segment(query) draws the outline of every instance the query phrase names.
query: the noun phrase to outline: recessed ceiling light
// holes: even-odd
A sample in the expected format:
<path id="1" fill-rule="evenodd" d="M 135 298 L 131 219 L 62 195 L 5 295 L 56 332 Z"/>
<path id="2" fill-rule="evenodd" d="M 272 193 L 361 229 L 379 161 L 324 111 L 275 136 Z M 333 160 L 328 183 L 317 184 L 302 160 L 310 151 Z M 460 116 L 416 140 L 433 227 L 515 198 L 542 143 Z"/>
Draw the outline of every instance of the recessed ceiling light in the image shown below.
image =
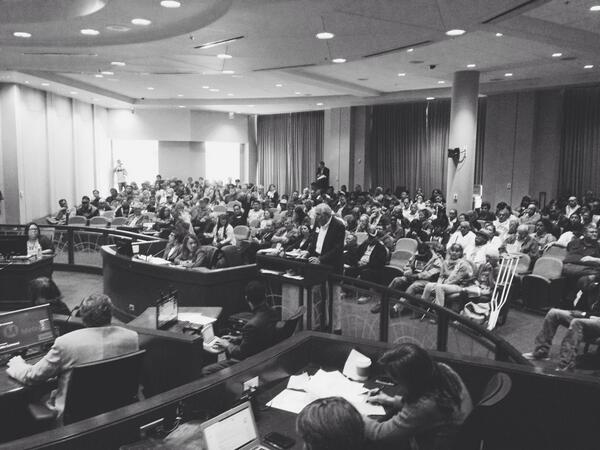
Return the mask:
<path id="1" fill-rule="evenodd" d="M 219 54 L 218 53 L 217 58 L 222 59 L 231 59 L 232 57 L 232 55 L 226 54 Z"/>
<path id="2" fill-rule="evenodd" d="M 414 51 L 414 48 L 410 48 L 406 50 L 408 51 L 406 52 L 410 52 L 409 53 Z"/>
<path id="3" fill-rule="evenodd" d="M 328 32 L 320 32 L 315 35 L 316 38 L 322 40 L 331 39 L 336 36 L 332 33 Z"/>
<path id="4" fill-rule="evenodd" d="M 236 72 L 233 70 L 224 70 L 223 69 L 222 74 L 233 74 Z"/>
<path id="5" fill-rule="evenodd" d="M 97 78 L 102 78 L 105 77 L 101 74 L 95 74 L 94 76 Z"/>
<path id="6" fill-rule="evenodd" d="M 293 94 L 298 95 L 302 95 L 302 93 L 297 91 Z"/>
<path id="7" fill-rule="evenodd" d="M 279 83 L 274 85 L 276 86 L 275 87 L 281 88 L 282 86 L 283 88 L 283 84 Z"/>
<path id="8" fill-rule="evenodd" d="M 105 27 L 107 30 L 117 32 L 126 32 L 130 30 L 130 27 L 125 26 L 121 25 L 109 25 Z"/>
<path id="9" fill-rule="evenodd" d="M 127 63 L 118 61 L 114 61 L 110 63 L 112 64 L 110 65 L 117 66 L 121 67 L 127 65 L 125 64 Z"/>
<path id="10" fill-rule="evenodd" d="M 512 77 L 513 75 L 513 73 L 508 72 L 503 75 L 506 77 Z"/>
<path id="11" fill-rule="evenodd" d="M 76 95 L 79 93 L 76 91 L 70 91 L 70 94 L 72 95 Z"/>
<path id="12" fill-rule="evenodd" d="M 24 83 L 26 84 L 30 84 L 30 82 L 26 80 Z"/>
<path id="13" fill-rule="evenodd" d="M 215 88 L 212 88 L 208 90 L 211 92 L 219 92 L 219 89 Z"/>
<path id="14" fill-rule="evenodd" d="M 465 67 L 470 68 L 475 68 L 476 66 L 476 64 L 470 63 L 472 64 L 467 64 L 467 66 Z"/>
<path id="15" fill-rule="evenodd" d="M 436 98 L 434 97 L 426 97 L 426 100 L 433 100 Z"/>
<path id="16" fill-rule="evenodd" d="M 595 5 L 590 7 L 590 11 L 597 12 L 595 11 L 600 11 L 600 5 Z"/>
<path id="17" fill-rule="evenodd" d="M 495 36 L 498 37 L 502 37 L 503 35 L 503 33 L 499 32 L 495 33 Z"/>
<path id="18" fill-rule="evenodd" d="M 114 72 L 110 71 L 101 71 L 102 76 L 103 75 L 107 75 L 110 76 L 114 75 Z"/>
<path id="19" fill-rule="evenodd" d="M 201 87 L 204 89 L 210 89 L 210 86 L 205 86 L 207 85 Z"/>
<path id="20" fill-rule="evenodd" d="M 177 94 L 177 97 L 183 97 L 183 94 Z"/>
<path id="21" fill-rule="evenodd" d="M 554 58 L 558 58 L 562 56 L 562 53 L 558 52 L 554 53 L 551 56 Z"/>
<path id="22" fill-rule="evenodd" d="M 147 19 L 141 18 L 135 18 L 131 20 L 131 22 L 132 24 L 140 26 L 147 26 L 151 24 L 152 22 L 152 21 Z"/>
<path id="23" fill-rule="evenodd" d="M 178 105 L 178 108 L 185 108 L 185 106 L 183 105 Z"/>
<path id="24" fill-rule="evenodd" d="M 594 66 L 595 65 L 589 64 L 588 64 L 584 66 L 584 69 L 592 69 Z"/>
<path id="25" fill-rule="evenodd" d="M 346 59 L 344 58 L 336 58 L 332 59 L 332 62 L 338 64 L 345 63 L 346 61 Z"/>
<path id="26" fill-rule="evenodd" d="M 160 3 L 161 6 L 167 8 L 179 8 L 181 5 L 182 4 L 178 1 L 172 0 L 162 0 Z"/>
<path id="27" fill-rule="evenodd" d="M 466 31 L 462 29 L 453 29 L 446 31 L 446 35 L 451 36 L 459 36 L 465 34 Z"/>
<path id="28" fill-rule="evenodd" d="M 447 83 L 443 80 L 438 80 L 437 84 L 438 83 L 439 84 L 443 84 Z"/>
<path id="29" fill-rule="evenodd" d="M 318 106 L 322 106 L 325 104 L 321 102 L 319 102 L 315 104 Z"/>
<path id="30" fill-rule="evenodd" d="M 406 73 L 398 73 L 397 76 L 401 77 L 405 77 L 406 75 Z"/>
<path id="31" fill-rule="evenodd" d="M 95 36 L 100 34 L 101 33 L 97 30 L 93 29 L 82 29 L 81 28 L 80 33 L 84 35 Z"/>
<path id="32" fill-rule="evenodd" d="M 44 82 L 40 84 L 43 86 L 49 86 L 50 84 L 51 83 Z"/>
<path id="33" fill-rule="evenodd" d="M 146 87 L 148 88 L 146 89 L 151 91 L 155 89 L 154 87 Z"/>
<path id="34" fill-rule="evenodd" d="M 25 32 L 15 32 L 12 34 L 16 37 L 25 38 L 29 38 L 32 36 L 31 33 Z"/>
<path id="35" fill-rule="evenodd" d="M 234 96 L 234 94 L 232 93 L 228 93 L 227 96 Z"/>

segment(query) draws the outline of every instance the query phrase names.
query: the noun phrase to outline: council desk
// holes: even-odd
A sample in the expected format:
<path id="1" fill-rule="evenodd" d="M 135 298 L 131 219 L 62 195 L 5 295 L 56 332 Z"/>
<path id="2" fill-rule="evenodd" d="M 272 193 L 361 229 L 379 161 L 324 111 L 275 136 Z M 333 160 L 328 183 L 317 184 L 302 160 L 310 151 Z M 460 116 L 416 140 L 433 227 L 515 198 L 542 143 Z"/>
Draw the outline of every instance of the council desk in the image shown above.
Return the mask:
<path id="1" fill-rule="evenodd" d="M 32 280 L 41 277 L 46 277 L 51 278 L 53 270 L 53 256 L 43 256 L 42 258 L 34 260 L 20 260 L 0 261 L 0 310 L 6 311 L 28 307 L 32 304 L 28 299 L 28 283 Z"/>
<path id="2" fill-rule="evenodd" d="M 261 437 L 274 430 L 296 439 L 295 449 L 303 448 L 295 429 L 296 414 L 267 407 L 266 403 L 284 389 L 290 375 L 323 368 L 341 370 L 352 348 L 375 360 L 387 349 L 394 345 L 377 342 L 306 331 L 220 372 L 121 409 L 58 429 L 9 443 L 0 448 L 30 448 L 40 446 L 55 448 L 120 448 L 168 448 L 172 438 L 142 436 L 140 429 L 149 434 L 155 424 L 162 424 L 163 429 L 170 429 L 179 413 L 189 425 L 213 417 L 229 409 L 242 399 L 242 383 L 258 375 L 261 386 L 255 399 L 255 413 Z M 475 401 L 479 398 L 488 380 L 499 370 L 511 376 L 512 384 L 507 413 L 522 423 L 525 436 L 506 429 L 506 423 L 498 422 L 502 434 L 518 441 L 532 437 L 536 440 L 527 449 L 598 449 L 597 427 L 600 414 L 600 383 L 594 378 L 544 373 L 529 366 L 521 366 L 484 359 L 471 358 L 432 351 L 435 360 L 447 363 L 462 376 Z"/>

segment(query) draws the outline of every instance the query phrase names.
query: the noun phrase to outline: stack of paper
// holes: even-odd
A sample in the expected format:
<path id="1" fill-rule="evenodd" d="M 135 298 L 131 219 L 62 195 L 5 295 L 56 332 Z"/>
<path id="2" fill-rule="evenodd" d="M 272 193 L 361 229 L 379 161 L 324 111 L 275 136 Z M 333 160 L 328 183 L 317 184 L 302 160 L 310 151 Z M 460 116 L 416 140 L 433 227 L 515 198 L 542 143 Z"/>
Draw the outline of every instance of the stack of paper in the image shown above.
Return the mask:
<path id="1" fill-rule="evenodd" d="M 356 407 L 359 412 L 364 415 L 386 415 L 383 407 L 366 403 L 368 389 L 361 383 L 357 383 L 348 379 L 339 371 L 328 372 L 320 370 L 312 376 L 305 373 L 290 377 L 287 388 L 267 404 L 268 406 L 298 414 L 304 407 L 316 399 L 335 396 L 344 398 Z"/>

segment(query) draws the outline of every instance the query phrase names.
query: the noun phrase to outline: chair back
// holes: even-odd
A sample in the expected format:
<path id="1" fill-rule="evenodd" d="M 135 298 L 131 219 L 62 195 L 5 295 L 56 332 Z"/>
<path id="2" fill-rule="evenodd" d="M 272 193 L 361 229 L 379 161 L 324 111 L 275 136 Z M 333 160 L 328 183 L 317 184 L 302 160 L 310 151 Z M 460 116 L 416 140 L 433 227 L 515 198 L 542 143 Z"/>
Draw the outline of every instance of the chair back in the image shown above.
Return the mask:
<path id="1" fill-rule="evenodd" d="M 368 234 L 365 232 L 355 232 L 355 233 L 357 240 L 357 245 L 359 245 L 363 243 L 363 242 L 367 240 Z"/>
<path id="2" fill-rule="evenodd" d="M 233 228 L 233 230 L 236 241 L 240 241 L 248 239 L 250 235 L 250 228 L 244 225 L 239 225 Z"/>
<path id="3" fill-rule="evenodd" d="M 74 216 L 70 216 L 68 220 L 68 225 L 85 226 L 87 225 L 87 218 L 83 216 L 80 216 L 76 215 Z"/>
<path id="4" fill-rule="evenodd" d="M 114 218 L 114 210 L 110 210 L 108 211 L 101 211 L 100 214 L 101 217 L 105 217 L 106 218 L 110 221 Z"/>
<path id="5" fill-rule="evenodd" d="M 549 256 L 543 256 L 537 260 L 534 266 L 533 270 L 533 274 L 542 276 L 550 280 L 560 278 L 562 273 L 563 265 L 562 261 L 556 258 Z"/>
<path id="6" fill-rule="evenodd" d="M 418 244 L 416 240 L 411 238 L 400 238 L 396 243 L 395 247 L 395 251 L 404 250 L 404 251 L 408 251 L 414 254 L 417 250 Z"/>
<path id="7" fill-rule="evenodd" d="M 529 272 L 529 268 L 531 263 L 531 259 L 529 255 L 525 254 L 521 254 L 517 265 L 516 272 L 514 273 L 521 275 L 521 274 L 525 274 Z"/>
<path id="8" fill-rule="evenodd" d="M 390 260 L 389 265 L 400 268 L 404 268 L 414 253 L 409 251 L 403 250 L 397 250 L 392 253 Z"/>
<path id="9" fill-rule="evenodd" d="M 232 245 L 227 245 L 221 248 L 221 252 L 225 260 L 226 267 L 233 267 L 240 266 L 244 264 L 240 249 L 236 246 Z"/>
<path id="10" fill-rule="evenodd" d="M 280 342 L 292 336 L 298 327 L 299 324 L 303 317 L 306 310 L 306 306 L 301 306 L 294 314 L 287 319 L 282 321 L 279 321 L 276 326 L 276 342 Z"/>
<path id="11" fill-rule="evenodd" d="M 111 223 L 111 227 L 124 226 L 127 224 L 127 218 L 125 217 L 114 217 Z"/>
<path id="12" fill-rule="evenodd" d="M 98 216 L 90 219 L 89 224 L 90 227 L 101 228 L 105 228 L 109 226 L 109 222 L 107 218 L 102 216 Z"/>
<path id="13" fill-rule="evenodd" d="M 64 421 L 65 425 L 91 417 L 125 406 L 137 401 L 137 396 L 142 365 L 145 349 L 133 353 L 81 365 L 73 367 L 65 400 Z"/>
<path id="14" fill-rule="evenodd" d="M 509 431 L 503 427 L 502 416 L 501 412 L 503 404 L 510 393 L 512 386 L 511 378 L 507 374 L 501 373 L 496 373 L 488 382 L 484 390 L 482 397 L 461 426 L 455 438 L 454 444 L 452 448 L 455 450 L 479 450 L 484 447 L 486 440 Z"/>
<path id="15" fill-rule="evenodd" d="M 555 245 L 554 245 L 550 247 L 544 252 L 544 256 L 550 256 L 563 261 L 567 254 L 567 250 L 566 248 Z"/>

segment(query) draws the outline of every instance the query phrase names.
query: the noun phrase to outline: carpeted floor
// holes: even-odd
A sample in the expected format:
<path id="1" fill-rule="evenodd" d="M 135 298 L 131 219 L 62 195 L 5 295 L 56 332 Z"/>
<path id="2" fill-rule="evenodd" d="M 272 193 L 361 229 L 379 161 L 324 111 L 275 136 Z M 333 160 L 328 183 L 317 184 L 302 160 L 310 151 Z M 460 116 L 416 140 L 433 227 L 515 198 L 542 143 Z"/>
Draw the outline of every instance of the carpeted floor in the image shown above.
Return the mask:
<path id="1" fill-rule="evenodd" d="M 506 323 L 494 331 L 521 352 L 528 352 L 533 350 L 533 342 L 542 325 L 543 316 L 513 309 L 509 313 Z M 84 297 L 92 293 L 103 293 L 103 280 L 101 276 L 96 275 L 68 272 L 55 271 L 53 277 L 64 296 L 64 300 L 71 309 L 79 304 Z M 405 318 L 393 319 L 390 324 L 390 341 L 415 340 L 426 344 L 430 340 L 428 347 L 433 348 L 435 341 L 435 328 L 425 320 L 421 322 Z M 345 335 L 368 335 L 373 334 L 372 338 L 377 338 L 375 327 L 378 328 L 378 316 L 368 313 L 372 304 L 356 305 L 352 302 L 347 302 L 344 309 L 351 311 L 343 325 Z M 488 356 L 485 351 L 467 345 L 466 341 L 460 337 L 460 333 L 456 332 L 449 336 L 449 350 L 476 356 Z M 555 338 L 551 353 L 552 359 L 548 362 L 535 362 L 536 365 L 545 369 L 553 369 L 556 365 L 558 350 L 558 346 L 565 334 L 565 328 L 560 328 Z M 597 365 L 593 361 L 591 367 L 581 372 L 589 374 L 600 374 Z M 431 339 L 426 338 L 429 334 Z"/>

